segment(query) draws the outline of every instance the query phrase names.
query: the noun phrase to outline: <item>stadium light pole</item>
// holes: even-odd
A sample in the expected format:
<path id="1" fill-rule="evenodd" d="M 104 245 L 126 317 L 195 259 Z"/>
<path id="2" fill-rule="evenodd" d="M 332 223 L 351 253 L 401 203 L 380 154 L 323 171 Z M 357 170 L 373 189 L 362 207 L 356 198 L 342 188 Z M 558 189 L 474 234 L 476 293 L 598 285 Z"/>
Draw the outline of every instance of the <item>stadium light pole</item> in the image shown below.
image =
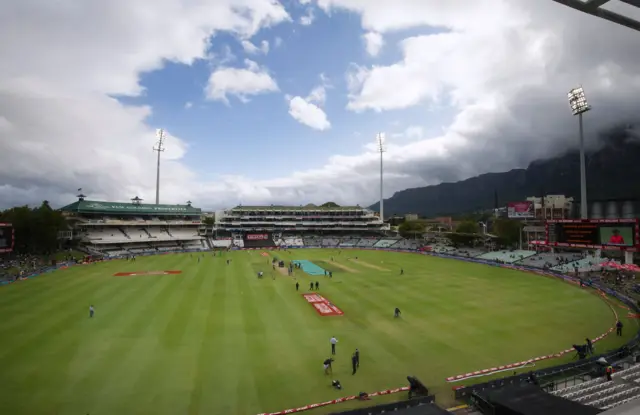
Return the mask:
<path id="1" fill-rule="evenodd" d="M 156 135 L 158 140 L 153 148 L 153 151 L 157 152 L 157 167 L 156 190 L 156 205 L 160 204 L 159 203 L 159 198 L 160 176 L 160 154 L 165 151 L 164 145 L 164 141 L 166 137 L 163 129 L 157 129 Z"/>
<path id="2" fill-rule="evenodd" d="M 571 109 L 574 116 L 578 115 L 579 121 L 579 131 L 580 153 L 580 175 L 581 197 L 581 219 L 588 219 L 587 191 L 586 178 L 586 170 L 583 125 L 583 114 L 591 109 L 591 108 L 587 101 L 583 87 L 578 87 L 569 91 L 568 98 Z"/>
<path id="3" fill-rule="evenodd" d="M 385 141 L 385 133 L 378 133 L 376 137 L 377 146 L 377 150 L 380 154 L 380 203 L 380 219 L 384 224 L 384 207 L 383 184 L 383 154 L 386 150 Z"/>

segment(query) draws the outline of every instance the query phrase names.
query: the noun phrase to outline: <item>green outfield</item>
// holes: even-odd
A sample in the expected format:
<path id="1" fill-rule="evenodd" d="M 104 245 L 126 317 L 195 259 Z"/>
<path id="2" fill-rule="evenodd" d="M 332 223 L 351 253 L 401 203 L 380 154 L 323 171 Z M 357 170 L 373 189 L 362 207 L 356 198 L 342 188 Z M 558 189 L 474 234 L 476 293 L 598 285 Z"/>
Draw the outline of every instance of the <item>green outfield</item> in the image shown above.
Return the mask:
<path id="1" fill-rule="evenodd" d="M 173 254 L 73 267 L 0 288 L 0 414 L 108 414 L 248 414 L 276 411 L 358 393 L 406 385 L 406 375 L 414 374 L 435 392 L 441 405 L 453 405 L 451 386 L 444 378 L 556 352 L 606 332 L 615 322 L 610 306 L 591 292 L 554 279 L 501 268 L 418 255 L 369 251 L 294 250 L 272 253 L 285 260 L 308 260 L 333 272 L 333 278 L 309 276 L 296 270 L 301 292 L 296 293 L 294 279 L 271 269 L 269 257 L 262 256 L 260 251 L 237 251 L 216 258 L 206 252 L 198 264 L 198 254 Z M 300 295 L 308 291 L 309 281 L 320 282 L 319 292 L 345 313 L 341 316 L 322 316 Z M 610 336 L 595 346 L 599 350 L 621 346 L 637 329 L 637 321 L 624 318 L 624 338 Z M 329 338 L 335 335 L 339 339 L 333 377 L 325 376 L 321 362 L 330 356 Z M 114 277 L 115 272 L 152 272 L 178 269 L 182 274 Z M 361 350 L 361 368 L 352 376 L 350 357 L 356 347 Z M 311 415 L 347 409 L 359 403 L 314 410 Z M 330 379 L 339 379 L 345 389 L 339 392 L 330 387 Z M 572 359 L 572 355 L 543 364 L 558 364 Z M 89 304 L 95 305 L 96 315 L 91 320 L 88 315 Z M 395 306 L 403 311 L 400 320 L 392 317 Z M 368 405 L 385 402 L 390 397 L 371 400 Z M 257 279 L 256 272 L 263 270 L 266 277 Z"/>

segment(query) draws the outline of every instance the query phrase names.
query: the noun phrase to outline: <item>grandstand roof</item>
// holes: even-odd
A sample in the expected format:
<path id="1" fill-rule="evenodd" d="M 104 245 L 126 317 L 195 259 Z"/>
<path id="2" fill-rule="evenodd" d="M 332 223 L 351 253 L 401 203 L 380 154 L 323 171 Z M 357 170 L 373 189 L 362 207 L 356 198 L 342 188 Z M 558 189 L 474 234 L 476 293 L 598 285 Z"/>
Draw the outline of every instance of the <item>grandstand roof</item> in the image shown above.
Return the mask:
<path id="1" fill-rule="evenodd" d="M 61 208 L 61 211 L 67 212 L 80 213 L 113 214 L 154 215 L 201 215 L 201 209 L 186 205 L 148 204 L 139 204 L 80 200 Z"/>
<path id="2" fill-rule="evenodd" d="M 572 8 L 572 9 L 598 17 L 640 32 L 640 21 L 632 16 L 628 16 L 624 14 L 633 13 L 638 10 L 631 7 L 640 8 L 640 0 L 620 0 L 622 3 L 609 0 L 552 0 L 556 2 Z"/>
<path id="3" fill-rule="evenodd" d="M 340 210 L 344 211 L 349 210 L 363 210 L 364 208 L 357 206 L 332 206 L 326 207 L 313 205 L 297 206 L 282 206 L 278 205 L 262 206 L 244 206 L 240 205 L 233 208 L 232 210 L 253 210 L 257 211 L 284 210 L 300 211 L 298 210 L 315 211 L 323 211 Z"/>

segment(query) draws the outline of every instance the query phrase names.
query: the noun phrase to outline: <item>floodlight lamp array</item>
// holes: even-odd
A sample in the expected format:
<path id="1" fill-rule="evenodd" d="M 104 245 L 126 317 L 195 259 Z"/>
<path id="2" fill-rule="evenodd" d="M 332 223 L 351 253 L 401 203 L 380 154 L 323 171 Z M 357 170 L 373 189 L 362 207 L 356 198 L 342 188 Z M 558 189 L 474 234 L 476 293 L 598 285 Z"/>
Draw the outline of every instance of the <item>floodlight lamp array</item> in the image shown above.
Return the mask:
<path id="1" fill-rule="evenodd" d="M 579 87 L 571 90 L 568 94 L 569 105 L 570 105 L 573 115 L 578 115 L 588 111 L 591 109 L 586 98 L 583 87 Z"/>
<path id="2" fill-rule="evenodd" d="M 376 137 L 377 148 L 379 152 L 385 152 L 386 150 L 386 138 L 385 133 L 378 133 Z"/>
<path id="3" fill-rule="evenodd" d="M 163 129 L 157 129 L 156 132 L 157 139 L 158 139 L 153 149 L 155 151 L 161 152 L 165 150 L 164 145 L 166 137 L 166 134 Z"/>

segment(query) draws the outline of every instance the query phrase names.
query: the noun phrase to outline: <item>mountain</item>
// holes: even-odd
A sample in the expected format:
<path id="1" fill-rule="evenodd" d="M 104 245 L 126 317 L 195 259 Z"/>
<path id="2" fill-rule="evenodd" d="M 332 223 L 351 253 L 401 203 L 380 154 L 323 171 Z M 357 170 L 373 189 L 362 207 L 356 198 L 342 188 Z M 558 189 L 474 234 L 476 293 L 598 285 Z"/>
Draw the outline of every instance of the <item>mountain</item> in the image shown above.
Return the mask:
<path id="1" fill-rule="evenodd" d="M 485 174 L 454 183 L 443 183 L 436 185 L 399 191 L 384 201 L 385 217 L 396 214 L 416 213 L 426 217 L 463 214 L 482 209 L 494 208 L 496 191 L 500 206 L 504 206 L 509 202 L 523 201 L 526 197 L 547 194 L 558 194 L 574 197 L 577 202 L 580 198 L 580 174 L 579 153 L 574 151 L 552 159 L 532 162 L 526 169 L 516 169 L 506 172 Z M 599 149 L 587 154 L 587 200 L 622 199 L 632 200 L 640 198 L 640 141 L 629 138 L 623 129 L 610 135 Z M 379 202 L 369 208 L 379 212 Z"/>

